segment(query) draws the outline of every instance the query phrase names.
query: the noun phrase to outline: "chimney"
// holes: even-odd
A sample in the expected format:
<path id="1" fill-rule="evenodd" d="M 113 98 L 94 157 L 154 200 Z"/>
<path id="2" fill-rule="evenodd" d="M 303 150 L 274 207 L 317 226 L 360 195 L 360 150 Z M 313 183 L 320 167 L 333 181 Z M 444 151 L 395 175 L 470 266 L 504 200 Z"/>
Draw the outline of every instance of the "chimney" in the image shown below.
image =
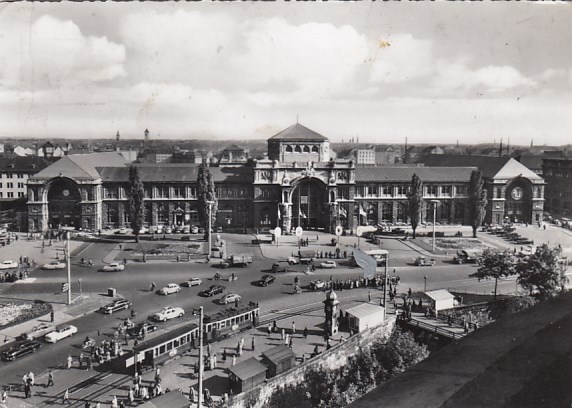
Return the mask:
<path id="1" fill-rule="evenodd" d="M 499 153 L 499 157 L 502 157 L 503 146 L 502 145 L 502 137 L 500 141 Z"/>

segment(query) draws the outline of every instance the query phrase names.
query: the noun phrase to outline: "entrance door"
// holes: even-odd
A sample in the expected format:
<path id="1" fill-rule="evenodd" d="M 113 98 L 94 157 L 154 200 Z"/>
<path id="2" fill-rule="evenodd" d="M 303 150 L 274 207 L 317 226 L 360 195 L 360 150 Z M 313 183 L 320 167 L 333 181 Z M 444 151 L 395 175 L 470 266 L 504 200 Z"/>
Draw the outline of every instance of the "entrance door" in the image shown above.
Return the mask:
<path id="1" fill-rule="evenodd" d="M 292 197 L 292 226 L 300 226 L 305 229 L 326 228 L 328 221 L 328 211 L 323 209 L 327 204 L 327 194 L 325 184 L 315 179 L 307 179 L 300 182 L 297 187 L 293 190 Z"/>
<path id="2" fill-rule="evenodd" d="M 80 222 L 80 203 L 81 199 L 79 190 L 74 182 L 66 178 L 56 179 L 50 186 L 48 193 L 48 203 L 49 221 L 51 228 L 68 227 L 73 227 L 77 228 L 81 227 Z"/>

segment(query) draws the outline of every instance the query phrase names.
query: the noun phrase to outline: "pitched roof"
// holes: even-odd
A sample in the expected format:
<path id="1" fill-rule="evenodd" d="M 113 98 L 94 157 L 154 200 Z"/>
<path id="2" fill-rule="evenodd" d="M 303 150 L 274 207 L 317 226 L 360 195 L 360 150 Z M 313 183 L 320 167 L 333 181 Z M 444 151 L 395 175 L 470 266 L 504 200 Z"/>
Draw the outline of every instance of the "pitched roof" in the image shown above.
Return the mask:
<path id="1" fill-rule="evenodd" d="M 384 307 L 374 304 L 364 303 L 357 306 L 347 309 L 346 312 L 355 317 L 359 319 L 378 314 L 383 313 Z"/>
<path id="2" fill-rule="evenodd" d="M 308 128 L 298 123 L 297 123 L 269 138 L 268 140 L 300 141 L 325 141 L 329 139 Z"/>
<path id="3" fill-rule="evenodd" d="M 510 179 L 516 177 L 524 177 L 530 180 L 541 180 L 543 179 L 531 170 L 521 163 L 512 158 L 496 173 L 495 178 L 504 179 Z"/>
<path id="4" fill-rule="evenodd" d="M 441 290 L 437 290 L 426 292 L 425 291 L 425 295 L 436 301 L 442 300 L 453 299 L 454 299 L 454 295 L 444 289 L 439 289 Z"/>
<path id="5" fill-rule="evenodd" d="M 54 162 L 41 157 L 33 156 L 12 156 L 8 157 L 4 156 L 0 158 L 0 173 L 37 173 L 50 165 Z"/>
<path id="6" fill-rule="evenodd" d="M 414 167 L 393 166 L 389 167 L 356 167 L 355 174 L 356 182 L 410 182 L 414 174 L 417 174 L 423 182 L 468 182 L 474 167 L 457 167 L 453 169 L 442 167 Z"/>
<path id="7" fill-rule="evenodd" d="M 254 358 L 250 358 L 234 366 L 228 368 L 229 372 L 230 372 L 237 377 L 242 381 L 247 380 L 261 373 L 266 373 L 267 367 Z"/>
<path id="8" fill-rule="evenodd" d="M 191 406 L 191 404 L 188 398 L 184 396 L 180 390 L 171 390 L 171 391 L 159 396 L 154 398 L 139 406 L 141 408 L 187 408 Z"/>
<path id="9" fill-rule="evenodd" d="M 427 155 L 421 158 L 419 161 L 429 166 L 444 167 L 449 167 L 468 166 L 477 167 L 482 173 L 485 178 L 493 178 L 510 159 L 509 157 L 478 156 L 445 154 L 443 155 Z"/>
<path id="10" fill-rule="evenodd" d="M 192 183 L 197 181 L 199 164 L 189 163 L 170 163 L 166 164 L 135 164 L 139 169 L 140 177 L 143 182 L 155 182 Z M 214 183 L 226 182 L 233 183 L 252 183 L 253 179 L 252 169 L 248 167 L 209 167 Z M 103 180 L 106 181 L 127 182 L 129 175 L 129 167 L 108 167 L 99 169 Z"/>
<path id="11" fill-rule="evenodd" d="M 36 174 L 35 178 L 43 178 L 47 179 L 60 176 L 64 176 L 76 179 L 97 179 L 101 177 L 97 167 L 125 166 L 126 162 L 122 155 L 116 152 L 101 153 L 81 154 L 65 156 L 47 168 Z"/>
<path id="12" fill-rule="evenodd" d="M 285 344 L 281 344 L 263 352 L 263 356 L 269 360 L 272 364 L 276 365 L 285 360 L 295 358 L 295 354 L 292 349 Z"/>

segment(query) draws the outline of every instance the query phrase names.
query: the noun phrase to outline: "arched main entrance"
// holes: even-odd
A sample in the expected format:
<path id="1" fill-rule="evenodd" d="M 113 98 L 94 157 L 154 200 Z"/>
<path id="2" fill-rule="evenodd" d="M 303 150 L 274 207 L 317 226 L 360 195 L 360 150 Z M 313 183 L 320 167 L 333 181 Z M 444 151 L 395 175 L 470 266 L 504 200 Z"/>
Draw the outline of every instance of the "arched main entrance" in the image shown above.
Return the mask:
<path id="1" fill-rule="evenodd" d="M 292 225 L 296 227 L 300 226 L 305 229 L 322 228 L 327 228 L 329 221 L 329 212 L 323 209 L 327 206 L 328 198 L 325 184 L 318 179 L 308 178 L 300 181 L 292 192 Z"/>
<path id="2" fill-rule="evenodd" d="M 50 228 L 68 227 L 81 228 L 80 214 L 81 216 L 80 205 L 81 197 L 78 187 L 72 180 L 65 178 L 59 178 L 50 184 L 48 192 L 48 218 Z"/>

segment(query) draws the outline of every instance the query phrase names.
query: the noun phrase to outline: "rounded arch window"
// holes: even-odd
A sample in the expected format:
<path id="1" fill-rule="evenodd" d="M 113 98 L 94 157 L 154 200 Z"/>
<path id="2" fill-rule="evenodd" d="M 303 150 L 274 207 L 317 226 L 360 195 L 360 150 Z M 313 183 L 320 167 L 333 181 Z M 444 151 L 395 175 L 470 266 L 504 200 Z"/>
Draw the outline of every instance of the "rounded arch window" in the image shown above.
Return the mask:
<path id="1" fill-rule="evenodd" d="M 305 153 L 310 153 L 310 149 L 309 146 L 304 146 L 303 151 Z"/>
<path id="2" fill-rule="evenodd" d="M 296 148 L 293 150 L 298 153 L 301 153 L 302 151 L 301 147 L 298 145 L 294 147 Z"/>
<path id="3" fill-rule="evenodd" d="M 291 145 L 287 145 L 286 148 L 286 152 L 293 152 L 293 149 Z"/>
<path id="4" fill-rule="evenodd" d="M 319 150 L 318 146 L 314 145 L 312 148 L 312 152 L 314 153 L 318 153 L 319 151 Z"/>

